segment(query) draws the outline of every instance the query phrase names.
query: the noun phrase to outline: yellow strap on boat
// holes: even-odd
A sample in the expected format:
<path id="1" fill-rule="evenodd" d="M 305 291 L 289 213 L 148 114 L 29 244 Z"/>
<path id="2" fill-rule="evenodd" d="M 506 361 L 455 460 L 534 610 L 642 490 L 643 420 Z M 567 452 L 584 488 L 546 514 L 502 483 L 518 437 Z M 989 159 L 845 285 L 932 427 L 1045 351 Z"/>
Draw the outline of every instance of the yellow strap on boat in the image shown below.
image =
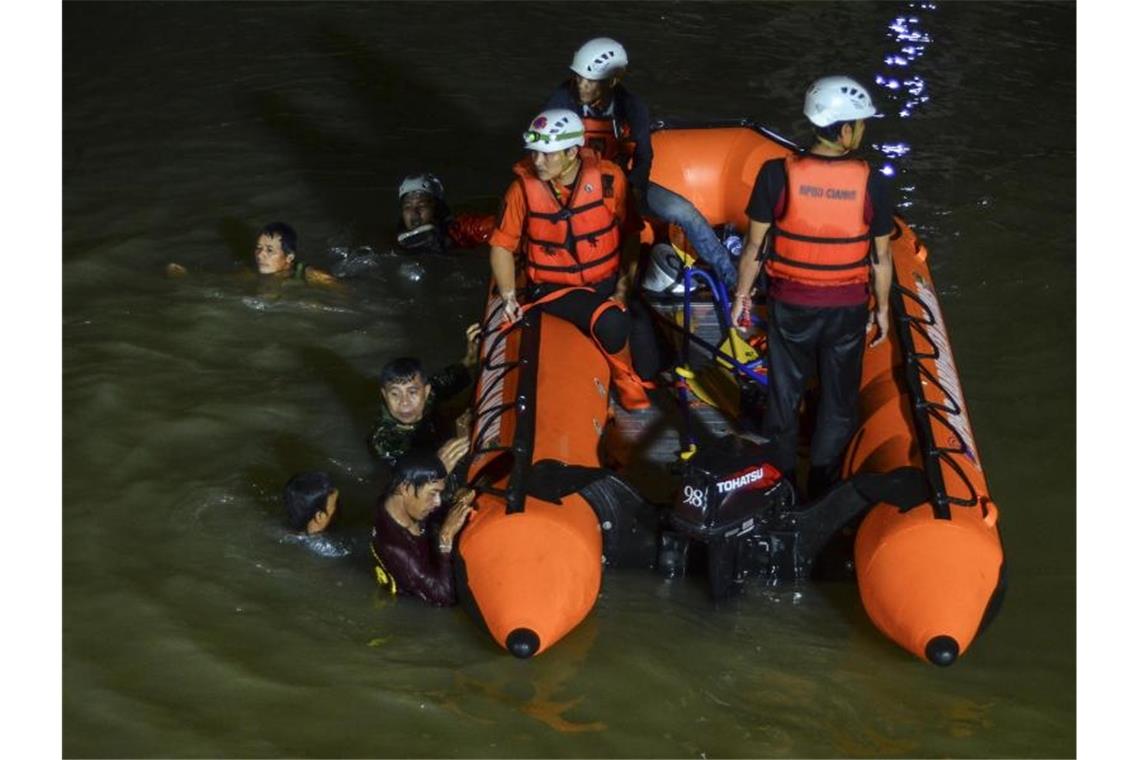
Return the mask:
<path id="1" fill-rule="evenodd" d="M 694 266 L 696 262 L 696 258 L 679 247 L 674 243 L 670 243 L 673 249 L 681 259 L 684 266 L 686 267 L 690 267 Z"/>
<path id="2" fill-rule="evenodd" d="M 730 328 L 729 335 L 718 349 L 721 353 L 731 356 L 742 364 L 748 364 L 759 359 L 759 355 L 755 348 L 745 340 L 738 330 Z M 718 362 L 727 369 L 732 369 L 733 365 L 722 356 L 718 356 Z"/>
<path id="3" fill-rule="evenodd" d="M 714 363 L 709 363 L 702 368 L 700 372 L 687 381 L 688 388 L 695 396 L 708 405 L 715 407 L 734 419 L 739 416 L 741 407 L 739 386 L 733 374 Z"/>

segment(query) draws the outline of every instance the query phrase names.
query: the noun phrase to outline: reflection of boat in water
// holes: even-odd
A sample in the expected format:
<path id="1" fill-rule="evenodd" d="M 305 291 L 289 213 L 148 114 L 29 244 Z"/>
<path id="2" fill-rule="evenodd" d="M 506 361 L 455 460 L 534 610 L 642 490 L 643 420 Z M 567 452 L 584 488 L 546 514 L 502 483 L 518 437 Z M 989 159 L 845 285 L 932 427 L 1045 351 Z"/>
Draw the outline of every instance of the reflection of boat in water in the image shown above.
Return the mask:
<path id="1" fill-rule="evenodd" d="M 674 502 L 665 512 L 656 558 L 663 572 L 680 574 L 702 555 L 714 595 L 727 594 L 750 576 L 774 581 L 808 578 L 824 549 L 843 545 L 836 537 L 844 527 L 857 525 L 853 549 L 854 569 L 864 607 L 878 628 L 907 650 L 936 664 L 950 664 L 964 651 L 996 610 L 1004 585 L 1004 563 L 995 507 L 988 492 L 926 260 L 927 250 L 900 217 L 892 241 L 896 279 L 892 294 L 892 330 L 888 341 L 865 352 L 861 390 L 861 426 L 847 449 L 843 482 L 815 503 L 796 505 L 792 489 L 766 461 L 765 443 L 743 433 L 734 413 L 764 401 L 764 361 L 727 328 L 725 293 L 717 281 L 695 267 L 684 268 L 685 293 L 647 299 L 680 350 L 674 373 L 679 405 L 656 391 L 657 408 L 631 414 L 620 413 L 606 434 L 608 368 L 589 341 L 571 325 L 534 311 L 515 330 L 487 330 L 477 398 L 474 459 L 468 478 L 480 486 L 478 510 L 459 542 L 460 585 L 465 603 L 500 644 L 524 657 L 551 645 L 589 614 L 599 589 L 602 561 L 645 557 L 651 511 L 645 499 Z M 746 230 L 745 206 L 762 162 L 791 152 L 791 144 L 746 122 L 654 131 L 653 180 L 690 199 L 714 226 L 729 223 Z M 500 321 L 498 296 L 492 292 L 486 309 L 489 328 Z M 601 448 L 621 464 L 621 479 L 602 467 Z M 762 345 L 764 309 L 760 304 L 750 344 Z"/>

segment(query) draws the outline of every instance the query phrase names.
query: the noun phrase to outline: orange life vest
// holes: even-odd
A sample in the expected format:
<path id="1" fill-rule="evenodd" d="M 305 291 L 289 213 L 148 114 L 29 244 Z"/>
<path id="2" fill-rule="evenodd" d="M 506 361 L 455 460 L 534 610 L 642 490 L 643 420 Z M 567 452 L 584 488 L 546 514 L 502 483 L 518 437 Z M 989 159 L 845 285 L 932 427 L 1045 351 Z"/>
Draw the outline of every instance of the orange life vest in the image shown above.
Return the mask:
<path id="1" fill-rule="evenodd" d="M 614 162 L 627 171 L 631 169 L 636 143 L 631 137 L 631 130 L 627 122 L 621 122 L 620 127 L 613 117 L 582 116 L 585 133 L 585 144 L 605 159 Z"/>
<path id="2" fill-rule="evenodd" d="M 864 215 L 870 166 L 863 160 L 826 161 L 807 155 L 786 156 L 787 183 L 785 213 L 772 224 L 772 244 L 766 264 L 769 276 L 793 280 L 821 286 L 832 286 L 862 283 L 869 281 L 871 243 L 870 226 Z"/>
<path id="3" fill-rule="evenodd" d="M 606 207 L 603 198 L 613 192 L 614 175 L 603 171 L 599 159 L 588 149 L 579 151 L 581 164 L 576 182 L 567 205 L 563 206 L 547 182 L 539 180 L 527 158 L 513 166 L 525 195 L 527 209 L 524 232 L 524 249 L 527 259 L 527 275 L 532 283 L 551 283 L 573 285 L 590 285 L 605 279 L 618 270 L 621 238 L 617 216 Z"/>

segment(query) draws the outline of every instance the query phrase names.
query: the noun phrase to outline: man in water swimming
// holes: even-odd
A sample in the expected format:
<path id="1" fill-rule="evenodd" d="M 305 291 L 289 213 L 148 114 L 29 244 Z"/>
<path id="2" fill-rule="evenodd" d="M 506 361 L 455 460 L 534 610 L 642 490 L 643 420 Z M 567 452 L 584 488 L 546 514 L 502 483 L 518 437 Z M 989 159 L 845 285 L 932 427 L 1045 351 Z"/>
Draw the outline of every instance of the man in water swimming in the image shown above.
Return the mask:
<path id="1" fill-rule="evenodd" d="M 325 532 L 337 510 L 339 494 L 327 473 L 319 471 L 298 473 L 288 481 L 283 491 L 283 502 L 289 527 L 294 531 L 310 535 Z"/>
<path id="2" fill-rule="evenodd" d="M 406 176 L 402 181 L 398 191 L 401 208 L 397 246 L 405 252 L 428 251 L 435 252 L 452 249 L 466 249 L 475 248 L 487 242 L 494 228 L 495 220 L 494 215 L 469 213 L 452 214 L 445 200 L 442 182 L 433 173 L 423 173 Z"/>
<path id="3" fill-rule="evenodd" d="M 810 377 L 819 373 L 820 403 L 811 442 L 808 497 L 817 497 L 838 480 L 842 455 L 859 423 L 858 399 L 866 334 L 878 330 L 871 347 L 885 340 L 889 330 L 888 308 L 893 269 L 890 241 L 893 225 L 890 189 L 882 175 L 853 154 L 863 140 L 866 120 L 877 114 L 867 90 L 850 77 L 832 76 L 815 81 L 806 92 L 804 112 L 816 131 L 812 148 L 785 158 L 768 160 L 759 170 L 747 211 L 750 221 L 748 238 L 740 259 L 739 279 L 731 315 L 733 325 L 752 308 L 751 289 L 761 269 L 760 246 L 767 239 L 764 267 L 768 278 L 767 291 L 769 390 L 761 431 L 775 446 L 774 464 L 794 483 L 800 401 Z M 872 294 L 875 308 L 867 310 Z"/>
<path id="4" fill-rule="evenodd" d="M 254 253 L 256 266 L 259 274 L 281 278 L 302 280 L 310 284 L 329 285 L 338 285 L 336 278 L 327 272 L 308 265 L 296 258 L 297 246 L 297 234 L 291 226 L 283 222 L 272 222 L 259 231 Z"/>
<path id="5" fill-rule="evenodd" d="M 477 322 L 467 328 L 467 351 L 462 361 L 448 366 L 428 377 L 419 360 L 413 357 L 402 357 L 389 361 L 380 373 L 382 407 L 367 442 L 369 450 L 388 465 L 416 446 L 434 448 L 449 474 L 469 449 L 468 435 L 461 434 L 449 438 L 441 428 L 446 419 L 441 421 L 438 407 L 459 397 L 471 388 L 477 363 L 480 327 Z"/>
<path id="6" fill-rule="evenodd" d="M 452 605 L 456 602 L 451 559 L 454 540 L 467 519 L 475 493 L 465 488 L 457 494 L 441 523 L 429 519 L 442 507 L 447 473 L 443 463 L 433 453 L 416 450 L 396 459 L 392 477 L 378 504 L 371 540 L 375 576 L 379 584 L 390 593 L 416 596 L 436 606 Z"/>
<path id="7" fill-rule="evenodd" d="M 272 222 L 259 230 L 254 249 L 254 263 L 258 274 L 281 280 L 296 280 L 323 286 L 340 287 L 339 281 L 331 274 L 315 267 L 310 266 L 297 259 L 297 234 L 291 226 L 283 222 Z M 179 264 L 173 262 L 167 265 L 166 272 L 168 276 L 179 277 L 187 274 L 186 268 Z"/>

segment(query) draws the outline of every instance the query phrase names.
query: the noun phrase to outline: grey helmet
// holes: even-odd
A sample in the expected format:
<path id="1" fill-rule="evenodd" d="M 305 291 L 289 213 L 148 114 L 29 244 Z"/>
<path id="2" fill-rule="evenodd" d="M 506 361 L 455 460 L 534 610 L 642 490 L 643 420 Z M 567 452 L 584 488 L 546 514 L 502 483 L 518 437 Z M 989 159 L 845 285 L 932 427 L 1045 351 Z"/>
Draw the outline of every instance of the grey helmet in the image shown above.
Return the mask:
<path id="1" fill-rule="evenodd" d="M 642 287 L 645 291 L 656 294 L 679 295 L 684 293 L 683 263 L 671 245 L 667 243 L 660 243 L 653 246 L 642 280 Z"/>

